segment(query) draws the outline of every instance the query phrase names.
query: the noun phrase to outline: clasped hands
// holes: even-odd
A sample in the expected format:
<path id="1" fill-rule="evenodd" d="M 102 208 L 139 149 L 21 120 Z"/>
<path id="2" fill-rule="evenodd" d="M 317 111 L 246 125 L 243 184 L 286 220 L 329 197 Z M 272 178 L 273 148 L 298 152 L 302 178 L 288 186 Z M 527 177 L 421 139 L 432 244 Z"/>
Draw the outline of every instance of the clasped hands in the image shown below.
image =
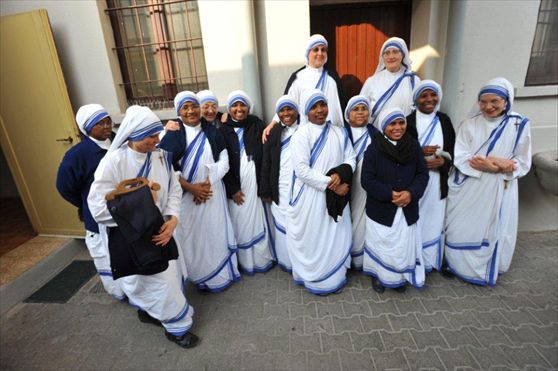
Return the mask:
<path id="1" fill-rule="evenodd" d="M 428 145 L 422 147 L 422 151 L 424 156 L 433 156 L 429 158 L 426 158 L 426 165 L 428 169 L 436 169 L 440 167 L 445 164 L 445 160 L 443 157 L 436 155 L 437 150 L 441 147 L 437 145 Z"/>
<path id="2" fill-rule="evenodd" d="M 330 175 L 330 180 L 327 186 L 327 188 L 333 191 L 333 192 L 339 196 L 344 196 L 349 192 L 350 188 L 348 184 L 346 183 L 341 183 L 341 179 L 339 175 L 336 173 L 334 173 Z"/>
<path id="3" fill-rule="evenodd" d="M 473 169 L 485 172 L 492 173 L 508 173 L 512 172 L 516 169 L 516 165 L 515 161 L 497 157 L 490 156 L 486 157 L 478 155 L 472 157 L 469 161 L 470 165 Z"/>

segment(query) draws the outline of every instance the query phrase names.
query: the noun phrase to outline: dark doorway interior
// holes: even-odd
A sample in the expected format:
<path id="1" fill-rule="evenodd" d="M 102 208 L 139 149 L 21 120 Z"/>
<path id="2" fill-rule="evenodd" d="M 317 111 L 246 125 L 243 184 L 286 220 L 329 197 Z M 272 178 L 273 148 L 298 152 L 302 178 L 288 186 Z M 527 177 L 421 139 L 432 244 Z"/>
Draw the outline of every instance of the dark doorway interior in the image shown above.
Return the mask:
<path id="1" fill-rule="evenodd" d="M 379 59 L 379 54 L 381 46 L 389 37 L 396 36 L 404 39 L 409 46 L 412 7 L 411 0 L 403 0 L 399 1 L 331 4 L 325 5 L 310 5 L 310 22 L 311 34 L 319 33 L 325 36 L 329 43 L 328 54 L 328 64 L 336 70 L 341 78 L 344 90 L 348 98 L 358 94 L 365 80 L 374 73 Z"/>

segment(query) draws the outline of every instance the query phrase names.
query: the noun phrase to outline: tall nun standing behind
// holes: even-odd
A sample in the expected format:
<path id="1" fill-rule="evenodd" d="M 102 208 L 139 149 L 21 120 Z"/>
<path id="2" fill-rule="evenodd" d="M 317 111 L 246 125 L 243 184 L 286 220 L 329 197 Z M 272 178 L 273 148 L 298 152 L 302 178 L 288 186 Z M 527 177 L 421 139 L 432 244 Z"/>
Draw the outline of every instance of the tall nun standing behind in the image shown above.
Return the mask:
<path id="1" fill-rule="evenodd" d="M 148 107 L 131 106 L 127 110 L 118 132 L 107 153 L 97 169 L 88 199 L 90 210 L 96 221 L 106 228 L 101 228 L 102 241 L 108 246 L 107 227 L 117 226 L 108 209 L 105 196 L 116 188 L 121 181 L 137 177 L 143 177 L 160 185 L 160 190 L 156 192 L 155 203 L 166 221 L 161 228 L 160 234 L 153 236 L 153 241 L 160 246 L 166 245 L 172 237 L 177 224 L 180 211 L 181 190 L 177 173 L 173 172 L 171 154 L 156 148 L 159 141 L 159 134 L 164 128 L 158 117 Z M 128 298 L 131 305 L 140 308 L 138 315 L 142 322 L 158 320 L 164 326 L 167 338 L 181 346 L 187 348 L 195 346 L 198 341 L 197 336 L 189 332 L 192 325 L 192 316 L 195 310 L 188 303 L 182 291 L 182 279 L 185 274 L 175 260 L 170 260 L 165 271 L 151 275 L 142 275 L 138 274 L 122 277 L 116 280 Z M 141 312 L 147 312 L 147 316 Z"/>
<path id="2" fill-rule="evenodd" d="M 364 262 L 363 273 L 372 276 L 372 286 L 376 292 L 381 293 L 388 287 L 404 292 L 408 281 L 413 286 L 419 288 L 424 285 L 425 278 L 420 231 L 417 227 L 419 216 L 419 200 L 423 194 L 428 182 L 428 171 L 419 143 L 406 132 L 406 124 L 404 112 L 396 107 L 382 111 L 380 118 L 382 133 L 377 132 L 365 153 L 363 161 L 361 183 L 367 194 L 366 210 L 367 218 Z"/>
<path id="3" fill-rule="evenodd" d="M 431 80 L 423 80 L 416 88 L 413 97 L 416 110 L 407 117 L 408 130 L 410 135 L 419 140 L 429 173 L 429 181 L 425 192 L 419 203 L 419 210 L 424 262 L 426 271 L 430 272 L 434 269 L 441 271 L 443 267 L 444 234 L 443 234 L 446 204 L 446 199 L 448 191 L 448 174 L 452 164 L 455 141 L 455 132 L 450 118 L 439 110 L 442 99 L 442 90 L 439 84 Z"/>
<path id="4" fill-rule="evenodd" d="M 531 166 L 531 140 L 529 119 L 513 111 L 514 92 L 511 83 L 503 78 L 496 78 L 487 82 L 481 89 L 478 95 L 478 101 L 470 117 L 464 121 L 458 132 L 455 148 L 455 168 L 450 176 L 446 223 L 446 256 L 450 270 L 461 278 L 474 284 L 495 286 L 499 272 L 504 274 L 509 268 L 514 253 L 517 231 L 518 203 L 517 179 L 527 174 Z"/>
<path id="5" fill-rule="evenodd" d="M 293 277 L 296 283 L 303 285 L 309 291 L 316 294 L 326 294 L 338 291 L 346 284 L 346 270 L 350 267 L 351 235 L 352 231 L 348 192 L 355 166 L 355 155 L 351 144 L 345 131 L 326 120 L 328 109 L 326 96 L 320 90 L 308 90 L 303 93 L 303 111 L 309 123 L 301 126 L 293 136 L 291 142 L 291 153 L 294 172 L 290 195 L 290 207 L 287 212 L 287 245 L 293 268 Z"/>
<path id="6" fill-rule="evenodd" d="M 378 119 L 382 111 L 391 108 L 400 108 L 406 116 L 411 113 L 413 101 L 412 100 L 413 90 L 420 80 L 411 70 L 411 62 L 408 49 L 404 40 L 396 37 L 387 39 L 382 46 L 378 64 L 375 73 L 365 81 L 360 93 L 368 98 L 372 107 L 371 114 L 371 123 L 375 125 L 377 129 L 382 129 Z"/>
<path id="7" fill-rule="evenodd" d="M 272 251 L 272 241 L 265 205 L 259 197 L 260 176 L 263 153 L 263 146 L 261 138 L 264 125 L 261 119 L 250 114 L 253 105 L 252 101 L 245 92 L 238 90 L 230 93 L 227 100 L 228 114 L 227 122 L 219 128 L 224 137 L 229 157 L 229 170 L 223 179 L 225 184 L 227 194 L 230 213 L 237 241 L 238 250 L 237 255 L 240 266 L 247 274 L 251 275 L 257 272 L 264 272 L 272 268 L 274 257 Z"/>

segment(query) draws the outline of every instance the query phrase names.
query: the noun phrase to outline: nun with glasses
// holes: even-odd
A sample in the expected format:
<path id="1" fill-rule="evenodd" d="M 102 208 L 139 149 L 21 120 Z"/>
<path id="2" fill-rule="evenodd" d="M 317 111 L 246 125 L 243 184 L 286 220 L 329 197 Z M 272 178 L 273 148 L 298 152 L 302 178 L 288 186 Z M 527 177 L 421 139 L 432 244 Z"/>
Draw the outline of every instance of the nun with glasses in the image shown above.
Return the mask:
<path id="1" fill-rule="evenodd" d="M 287 243 L 293 269 L 293 278 L 296 283 L 302 285 L 311 293 L 322 295 L 336 292 L 342 289 L 346 283 L 346 273 L 351 261 L 352 232 L 350 208 L 348 202 L 350 198 L 350 186 L 355 165 L 355 153 L 345 130 L 334 125 L 328 119 L 328 99 L 319 89 L 305 91 L 302 96 L 303 112 L 308 124 L 301 125 L 291 139 L 291 159 L 294 171 L 287 214 Z"/>
<path id="2" fill-rule="evenodd" d="M 445 216 L 446 202 L 448 191 L 448 176 L 452 163 L 455 140 L 455 132 L 450 118 L 439 110 L 442 99 L 442 90 L 439 84 L 431 80 L 423 80 L 417 86 L 413 95 L 415 109 L 407 118 L 408 132 L 413 138 L 418 139 L 429 170 L 429 182 L 424 194 L 419 203 L 420 225 L 425 268 L 428 273 L 433 269 L 447 273 L 443 260 L 444 232 L 443 234 Z"/>
<path id="3" fill-rule="evenodd" d="M 266 207 L 260 198 L 261 192 L 260 188 L 263 151 L 261 137 L 264 125 L 261 119 L 251 114 L 253 103 L 249 96 L 243 91 L 237 90 L 230 93 L 227 100 L 228 115 L 226 123 L 221 126 L 220 130 L 224 137 L 229 158 L 229 170 L 223 179 L 225 184 L 231 218 L 236 237 L 238 250 L 237 254 L 240 268 L 249 275 L 265 272 L 272 268 L 275 259 L 273 251 L 273 239 Z"/>
<path id="4" fill-rule="evenodd" d="M 370 107 L 367 97 L 358 94 L 350 99 L 345 110 L 345 128 L 356 155 L 356 168 L 353 175 L 350 206 L 351 206 L 353 238 L 353 245 L 351 254 L 352 260 L 351 264 L 353 269 L 362 270 L 365 237 L 366 231 L 366 216 L 365 212 L 366 198 L 366 193 L 360 184 L 362 168 L 362 162 L 364 153 L 377 129 L 369 124 L 369 111 Z"/>
<path id="5" fill-rule="evenodd" d="M 402 38 L 392 37 L 384 42 L 381 49 L 379 60 L 375 73 L 365 81 L 360 93 L 369 99 L 371 107 L 371 122 L 376 128 L 381 129 L 379 118 L 380 113 L 384 110 L 395 107 L 401 109 L 405 115 L 411 114 L 413 101 L 412 102 L 413 90 L 420 80 L 411 70 L 411 63 L 409 52 L 406 43 Z"/>
<path id="6" fill-rule="evenodd" d="M 127 110 L 116 136 L 106 155 L 98 166 L 88 199 L 88 203 L 93 217 L 99 223 L 104 245 L 109 247 L 108 228 L 118 226 L 107 206 L 106 195 L 115 189 L 121 181 L 138 177 L 144 177 L 160 186 L 159 191 L 152 191 L 155 204 L 163 216 L 165 220 L 158 233 L 151 238 L 156 247 L 166 246 L 172 238 L 178 222 L 182 193 L 177 173 L 173 172 L 171 154 L 157 148 L 160 133 L 164 128 L 158 117 L 148 107 L 131 106 Z M 187 301 L 183 293 L 183 273 L 176 260 L 169 260 L 166 270 L 153 274 L 134 274 L 121 277 L 116 280 L 127 297 L 130 305 L 139 308 L 138 315 L 140 321 L 164 326 L 167 339 L 187 349 L 198 344 L 198 337 L 190 332 L 194 310 Z"/>
<path id="7" fill-rule="evenodd" d="M 458 131 L 455 147 L 454 169 L 450 175 L 446 219 L 446 230 L 445 253 L 450 271 L 464 280 L 475 284 L 495 286 L 499 274 L 507 272 L 510 266 L 516 244 L 518 209 L 518 190 L 517 179 L 527 174 L 531 166 L 531 140 L 529 119 L 513 111 L 514 91 L 512 84 L 502 77 L 490 80 L 480 89 L 474 108 L 468 118 L 463 122 Z"/>
<path id="8" fill-rule="evenodd" d="M 221 122 L 221 118 L 223 114 L 219 111 L 219 106 L 218 99 L 212 91 L 208 90 L 202 90 L 197 93 L 197 96 L 200 102 L 201 114 L 202 122 L 204 121 L 214 126 L 219 129 L 222 124 Z"/>
<path id="9" fill-rule="evenodd" d="M 390 108 L 381 112 L 379 120 L 383 132 L 376 132 L 365 153 L 362 168 L 361 184 L 367 194 L 366 209 L 367 219 L 363 270 L 365 274 L 372 276 L 372 286 L 376 292 L 383 293 L 386 287 L 395 289 L 400 292 L 405 291 L 407 283 L 419 289 L 424 286 L 425 277 L 420 230 L 416 225 L 419 218 L 419 200 L 423 194 L 428 182 L 428 170 L 418 142 L 407 133 L 407 125 L 404 112 L 397 108 Z"/>

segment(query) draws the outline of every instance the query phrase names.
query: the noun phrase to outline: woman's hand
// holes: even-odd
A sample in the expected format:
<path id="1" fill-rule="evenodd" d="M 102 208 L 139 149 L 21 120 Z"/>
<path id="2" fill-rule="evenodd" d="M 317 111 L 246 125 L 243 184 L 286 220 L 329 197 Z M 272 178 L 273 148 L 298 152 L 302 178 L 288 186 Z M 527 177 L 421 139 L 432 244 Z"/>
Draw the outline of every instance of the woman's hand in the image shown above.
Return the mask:
<path id="1" fill-rule="evenodd" d="M 221 120 L 220 120 L 222 124 L 225 124 L 227 121 L 228 117 L 228 113 L 226 112 L 224 112 L 221 116 Z"/>
<path id="2" fill-rule="evenodd" d="M 499 167 L 493 160 L 489 158 L 485 158 L 481 156 L 474 156 L 473 158 L 469 160 L 470 166 L 474 169 L 480 171 L 491 173 L 496 173 L 500 172 L 500 168 Z"/>
<path id="3" fill-rule="evenodd" d="M 348 184 L 346 183 L 342 183 L 333 190 L 336 195 L 344 197 L 350 190 L 350 188 Z"/>
<path id="4" fill-rule="evenodd" d="M 164 247 L 170 240 L 175 229 L 178 221 L 176 216 L 172 216 L 160 227 L 159 234 L 152 237 L 152 241 L 158 246 Z"/>
<path id="5" fill-rule="evenodd" d="M 266 127 L 263 131 L 262 136 L 262 143 L 265 144 L 269 135 L 270 132 L 276 123 L 276 122 L 272 120 Z"/>
<path id="6" fill-rule="evenodd" d="M 515 161 L 503 158 L 490 156 L 486 158 L 493 162 L 496 166 L 498 166 L 501 173 L 507 173 L 512 172 L 516 169 L 516 165 Z"/>
<path id="7" fill-rule="evenodd" d="M 165 125 L 165 131 L 178 131 L 179 129 L 179 122 L 171 120 L 169 120 Z"/>
<path id="8" fill-rule="evenodd" d="M 430 156 L 435 154 L 436 152 L 440 147 L 441 146 L 435 145 L 428 145 L 422 147 L 422 151 L 424 156 Z"/>
<path id="9" fill-rule="evenodd" d="M 333 191 L 335 191 L 336 187 L 337 187 L 341 184 L 341 180 L 339 175 L 336 173 L 334 173 L 330 175 L 330 180 L 327 186 L 327 188 Z"/>
<path id="10" fill-rule="evenodd" d="M 392 203 L 393 203 L 398 207 L 405 207 L 411 202 L 412 198 L 412 197 L 409 191 L 403 191 L 399 192 L 395 191 L 392 191 Z"/>
<path id="11" fill-rule="evenodd" d="M 445 160 L 443 157 L 439 156 L 434 156 L 434 158 L 426 160 L 426 165 L 428 169 L 436 169 L 444 165 L 445 161 Z"/>
<path id="12" fill-rule="evenodd" d="M 242 191 L 240 189 L 239 191 L 235 193 L 232 197 L 234 203 L 240 206 L 244 203 L 244 197 L 245 197 Z"/>

